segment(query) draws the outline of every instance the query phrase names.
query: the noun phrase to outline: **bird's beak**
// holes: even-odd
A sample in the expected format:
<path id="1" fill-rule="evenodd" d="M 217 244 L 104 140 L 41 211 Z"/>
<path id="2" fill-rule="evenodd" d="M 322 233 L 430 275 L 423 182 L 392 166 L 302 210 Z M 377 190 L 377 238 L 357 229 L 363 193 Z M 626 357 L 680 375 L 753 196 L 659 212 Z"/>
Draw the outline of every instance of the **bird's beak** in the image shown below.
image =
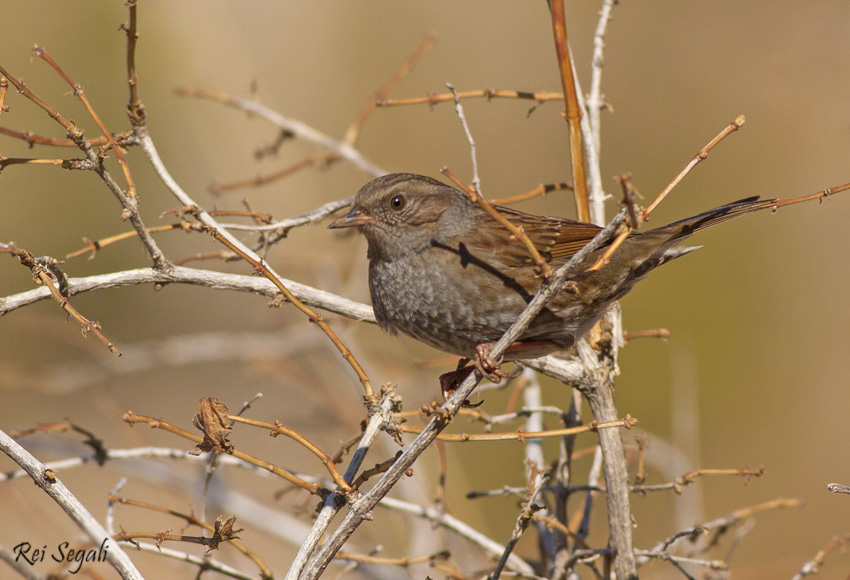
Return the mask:
<path id="1" fill-rule="evenodd" d="M 348 214 L 332 222 L 328 227 L 334 229 L 363 226 L 374 221 L 374 217 L 363 213 L 362 211 L 357 208 L 352 208 Z"/>

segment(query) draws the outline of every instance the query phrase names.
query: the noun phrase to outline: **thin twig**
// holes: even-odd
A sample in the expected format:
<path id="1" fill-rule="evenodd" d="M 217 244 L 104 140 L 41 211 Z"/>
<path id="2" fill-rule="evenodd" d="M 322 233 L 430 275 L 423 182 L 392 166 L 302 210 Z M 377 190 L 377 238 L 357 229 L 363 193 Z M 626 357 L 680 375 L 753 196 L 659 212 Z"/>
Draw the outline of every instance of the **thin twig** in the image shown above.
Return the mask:
<path id="1" fill-rule="evenodd" d="M 278 476 L 292 484 L 297 486 L 313 494 L 320 494 L 321 490 L 319 485 L 302 479 L 296 476 L 290 471 L 274 464 L 236 449 L 232 449 L 228 454 L 241 460 L 257 466 Z M 204 437 L 180 428 L 170 423 L 165 419 L 136 414 L 128 410 L 122 417 L 125 422 L 131 425 L 138 423 L 144 423 L 153 428 L 168 432 L 198 444 L 204 442 Z"/>
<path id="2" fill-rule="evenodd" d="M 133 238 L 137 235 L 135 231 L 130 231 L 97 240 L 91 240 L 83 237 L 83 241 L 87 242 L 87 246 L 81 249 L 66 255 L 66 259 L 70 259 L 75 258 L 84 254 L 90 252 L 89 260 L 94 259 L 99 250 L 112 244 L 121 241 Z M 179 222 L 179 223 L 162 226 L 158 226 L 146 228 L 147 233 L 159 233 L 179 229 L 187 231 L 198 225 L 187 222 Z"/>
<path id="3" fill-rule="evenodd" d="M 37 45 L 32 49 L 32 54 L 40 58 L 49 64 L 71 87 L 75 96 L 80 99 L 89 114 L 105 137 L 111 141 L 111 133 L 106 127 L 92 106 L 85 93 L 83 86 L 79 83 L 73 81 L 46 52 L 43 47 Z M 112 147 L 119 165 L 124 175 L 127 186 L 126 194 L 131 198 L 136 198 L 136 188 L 134 182 L 124 155 L 119 147 Z"/>
<path id="4" fill-rule="evenodd" d="M 5 105 L 5 100 L 8 88 L 8 81 L 5 76 L 0 76 L 0 116 L 4 113 L 9 111 L 9 107 Z"/>
<path id="5" fill-rule="evenodd" d="M 838 548 L 842 549 L 842 551 L 846 551 L 847 546 L 850 541 L 850 533 L 846 533 L 835 537 L 825 546 L 818 551 L 812 559 L 804 564 L 800 571 L 795 574 L 792 580 L 800 580 L 806 576 L 816 574 L 823 565 L 826 557 L 830 552 Z"/>
<path id="6" fill-rule="evenodd" d="M 24 141 L 30 146 L 38 144 L 39 145 L 65 147 L 77 147 L 77 143 L 69 139 L 56 139 L 35 134 L 29 131 L 17 131 L 0 126 L 0 134 Z M 115 136 L 109 138 L 105 137 L 91 139 L 87 142 L 92 146 L 103 145 L 115 139 Z"/>
<path id="7" fill-rule="evenodd" d="M 266 265 L 265 261 L 244 250 L 240 245 L 233 243 L 230 235 L 223 235 L 221 230 L 208 225 L 210 234 L 218 241 L 240 256 L 244 260 L 253 266 L 255 271 L 267 278 L 277 287 L 287 300 L 308 317 L 309 321 L 317 325 L 328 337 L 357 375 L 364 389 L 367 400 L 375 401 L 375 394 L 370 381 L 362 367 L 353 354 L 326 322 L 323 317 L 301 301 L 288 289 L 279 276 Z"/>
<path id="8" fill-rule="evenodd" d="M 516 440 L 524 442 L 530 439 L 534 439 L 550 437 L 562 437 L 581 433 L 596 432 L 601 429 L 616 428 L 624 428 L 629 429 L 638 423 L 637 419 L 628 415 L 622 419 L 602 423 L 594 421 L 586 425 L 568 428 L 533 431 L 519 430 L 515 432 L 471 434 L 467 433 L 457 434 L 440 434 L 436 439 L 447 442 L 465 442 L 511 440 Z M 423 428 L 410 425 L 404 425 L 400 427 L 402 432 L 409 433 L 422 433 Z"/>
<path id="9" fill-rule="evenodd" d="M 273 110 L 253 100 L 237 98 L 225 93 L 188 87 L 182 87 L 175 92 L 180 96 L 185 96 L 206 99 L 261 117 L 280 128 L 291 132 L 297 137 L 319 144 L 329 149 L 348 161 L 366 173 L 375 177 L 389 173 L 368 160 L 350 144 L 344 141 L 337 140 L 300 121 L 288 118 Z"/>
<path id="10" fill-rule="evenodd" d="M 463 108 L 454 86 L 447 82 L 446 86 L 450 91 L 454 97 L 455 107 L 456 112 L 464 130 L 469 145 L 473 172 L 472 182 L 474 189 L 479 195 L 483 194 L 481 187 L 477 158 L 476 146 L 467 122 L 465 116 Z"/>
<path id="11" fill-rule="evenodd" d="M 393 565 L 407 568 L 411 565 L 425 563 L 432 563 L 438 560 L 446 560 L 450 558 L 450 552 L 444 551 L 425 556 L 413 557 L 380 557 L 371 555 L 340 551 L 337 555 L 337 560 L 345 560 L 361 562 L 382 565 Z"/>
<path id="12" fill-rule="evenodd" d="M 497 580 L 499 579 L 508 559 L 519 540 L 531 521 L 536 511 L 538 511 L 543 508 L 534 504 L 542 489 L 543 485 L 547 478 L 546 474 L 535 464 L 530 464 L 530 470 L 532 474 L 532 479 L 529 483 L 526 500 L 523 505 L 510 538 L 494 570 L 488 577 L 491 580 Z"/>
<path id="13" fill-rule="evenodd" d="M 283 435 L 300 444 L 313 454 L 320 459 L 322 463 L 328 471 L 335 484 L 345 493 L 349 493 L 354 490 L 342 477 L 336 468 L 332 457 L 323 451 L 305 437 L 296 431 L 276 422 L 273 424 L 267 422 L 246 418 L 236 415 L 230 414 L 227 418 L 236 423 L 242 423 L 269 430 L 273 436 Z"/>
<path id="14" fill-rule="evenodd" d="M 85 160 L 73 159 L 69 160 L 60 158 L 8 158 L 0 157 L 0 169 L 14 165 L 52 165 L 60 167 L 67 170 L 90 170 L 94 167 Z"/>
<path id="15" fill-rule="evenodd" d="M 310 225 L 319 221 L 351 205 L 353 198 L 347 198 L 329 202 L 315 209 L 301 215 L 266 224 L 240 224 L 222 223 L 221 227 L 229 230 L 242 231 L 269 232 L 276 232 L 279 236 L 285 237 L 288 232 L 296 227 Z"/>
<path id="16" fill-rule="evenodd" d="M 486 536 L 476 529 L 441 509 L 430 507 L 422 506 L 394 498 L 384 497 L 378 505 L 381 507 L 421 518 L 436 526 L 442 526 L 478 546 L 491 558 L 499 558 L 504 552 L 505 547 L 497 542 Z M 507 562 L 507 568 L 518 574 L 525 576 L 534 576 L 534 570 L 530 565 L 512 553 Z"/>
<path id="17" fill-rule="evenodd" d="M 127 76 L 129 91 L 128 113 L 131 123 L 134 128 L 142 127 L 146 125 L 146 119 L 145 108 L 140 99 L 139 92 L 137 71 L 135 61 L 136 44 L 138 39 L 137 24 L 137 0 L 128 0 L 127 4 L 129 12 L 129 23 L 124 27 L 127 37 Z"/>
<path id="18" fill-rule="evenodd" d="M 532 100 L 539 104 L 554 100 L 563 100 L 563 93 L 549 92 L 539 92 L 490 89 L 485 89 L 473 91 L 458 92 L 457 97 L 461 99 L 480 98 L 487 100 L 499 98 L 509 99 Z M 425 104 L 432 106 L 441 103 L 453 101 L 455 97 L 452 93 L 430 93 L 424 97 L 401 99 L 382 99 L 375 104 L 380 107 L 386 107 Z"/>
<path id="19" fill-rule="evenodd" d="M 393 423 L 392 412 L 398 409 L 400 401 L 392 387 L 382 388 L 380 402 L 371 408 L 370 419 L 344 476 L 345 481 L 353 482 L 367 452 L 380 432 L 385 429 L 392 429 Z M 313 526 L 301 545 L 286 576 L 286 580 L 296 580 L 308 575 L 317 569 L 312 564 L 305 570 L 308 560 L 324 537 L 332 520 L 342 507 L 341 496 L 332 492 L 325 500 Z M 331 536 L 332 539 L 340 534 L 345 535 L 344 520 Z M 390 471 L 396 468 L 397 462 L 390 467 Z M 327 543 L 320 550 L 325 550 Z M 354 503 L 361 503 L 361 499 Z M 381 480 L 386 479 L 386 475 Z"/>
<path id="20" fill-rule="evenodd" d="M 742 521 L 751 517 L 759 512 L 790 507 L 800 507 L 803 502 L 798 499 L 784 499 L 780 498 L 738 510 L 720 518 L 706 522 L 679 532 L 659 543 L 646 552 L 655 554 L 666 553 L 676 544 L 683 539 L 696 537 L 707 532 L 714 532 L 719 535 L 725 532 Z M 638 559 L 638 565 L 642 565 L 649 559 L 644 553 Z"/>
<path id="21" fill-rule="evenodd" d="M 698 477 L 713 475 L 729 475 L 747 478 L 756 477 L 761 477 L 765 474 L 763 468 L 754 469 L 744 468 L 742 469 L 700 469 L 685 474 L 673 481 L 667 483 L 650 485 L 635 485 L 631 487 L 632 491 L 640 493 L 651 491 L 657 491 L 672 490 L 681 495 L 684 486 L 694 482 Z"/>
<path id="22" fill-rule="evenodd" d="M 594 36 L 594 48 L 592 60 L 592 70 L 590 91 L 587 101 L 588 113 L 593 136 L 593 144 L 596 154 L 600 154 L 601 144 L 601 113 L 604 107 L 601 86 L 602 73 L 605 61 L 604 59 L 605 37 L 608 25 L 612 17 L 613 8 L 618 4 L 618 0 L 604 0 L 599 15 L 599 19 Z"/>
<path id="23" fill-rule="evenodd" d="M 121 504 L 170 515 L 183 520 L 188 524 L 199 527 L 210 532 L 215 532 L 215 526 L 206 522 L 199 518 L 193 515 L 184 513 L 176 510 L 120 496 L 115 492 L 110 494 L 107 498 L 109 502 Z M 228 541 L 231 545 L 257 565 L 262 576 L 269 579 L 273 577 L 273 573 L 258 555 L 249 550 L 245 544 L 234 538 Z M 130 534 L 129 537 L 121 538 L 125 541 L 138 536 Z"/>
<path id="24" fill-rule="evenodd" d="M 25 250 L 13 246 L 0 243 L 0 253 L 7 253 L 18 258 L 21 264 L 30 269 L 36 283 L 45 286 L 62 309 L 81 324 L 84 338 L 90 331 L 114 354 L 120 357 L 121 353 L 114 344 L 103 335 L 99 322 L 89 320 L 81 314 L 70 304 L 68 297 L 59 289 L 67 284 L 67 280 L 57 267 L 59 261 L 48 257 L 36 259 L 32 254 Z"/>
<path id="25" fill-rule="evenodd" d="M 728 564 L 723 560 L 710 560 L 677 556 L 666 553 L 659 553 L 646 550 L 635 550 L 636 555 L 651 559 L 659 559 L 667 561 L 673 564 L 688 578 L 695 580 L 695 578 L 687 574 L 679 565 L 682 564 L 691 564 L 700 566 L 715 570 L 728 570 Z"/>
<path id="26" fill-rule="evenodd" d="M 723 130 L 698 152 L 680 173 L 674 179 L 655 199 L 649 206 L 636 216 L 632 210 L 628 211 L 636 220 L 639 225 L 649 219 L 649 215 L 684 177 L 700 162 L 705 159 L 710 151 L 726 137 L 741 127 L 745 118 L 741 115 Z M 597 271 L 607 264 L 611 256 L 629 236 L 634 229 L 632 225 L 621 232 L 606 250 L 587 271 Z M 787 200 L 777 203 L 775 207 L 797 203 L 820 197 L 824 197 L 841 190 L 844 186 L 840 188 L 816 193 L 806 197 Z M 625 187 L 624 196 L 626 207 L 632 207 L 628 200 L 628 181 L 621 181 Z"/>
<path id="27" fill-rule="evenodd" d="M 138 234 L 155 267 L 159 269 L 167 269 L 169 265 L 164 255 L 150 234 L 146 231 L 146 227 L 139 214 L 137 198 L 130 196 L 123 191 L 103 165 L 101 156 L 94 151 L 90 143 L 85 139 L 84 134 L 73 122 L 65 118 L 57 111 L 37 96 L 22 82 L 12 76 L 0 65 L 0 74 L 7 76 L 18 91 L 31 101 L 41 108 L 53 119 L 64 127 L 68 136 L 85 154 L 87 159 L 91 164 L 91 168 L 101 179 L 118 199 L 123 208 L 122 218 L 129 220 Z"/>
<path id="28" fill-rule="evenodd" d="M 709 152 L 726 137 L 741 128 L 745 122 L 745 117 L 740 115 L 732 122 L 694 156 L 691 160 L 673 180 L 669 183 L 649 206 L 643 211 L 643 221 L 647 220 L 649 215 L 676 185 L 698 164 L 702 161 L 707 158 Z"/>
<path id="29" fill-rule="evenodd" d="M 549 192 L 573 188 L 572 183 L 568 182 L 557 182 L 559 183 L 541 184 L 528 192 L 494 200 L 492 203 L 499 205 L 506 205 L 530 199 L 534 197 L 547 195 Z"/>
<path id="30" fill-rule="evenodd" d="M 468 195 L 473 202 L 477 204 L 511 233 L 513 237 L 523 245 L 536 265 L 539 269 L 544 279 L 548 279 L 552 274 L 552 270 L 547 261 L 542 257 L 532 241 L 525 233 L 522 227 L 512 223 L 503 216 L 499 211 L 483 198 L 476 189 L 470 188 L 461 182 L 449 169 L 445 167 L 440 171 L 450 179 Z"/>
<path id="31" fill-rule="evenodd" d="M 387 94 L 405 77 L 409 74 L 418 63 L 430 50 L 436 42 L 436 34 L 430 33 L 425 36 L 420 44 L 411 56 L 402 65 L 384 85 L 378 89 L 374 96 L 364 107 L 349 127 L 344 138 L 344 142 L 354 145 L 358 139 L 361 128 L 366 119 L 376 106 L 380 102 L 385 100 Z"/>
<path id="32" fill-rule="evenodd" d="M 273 232 L 265 240 L 265 245 L 271 245 L 287 237 L 288 233 L 294 228 L 313 224 L 346 207 L 351 206 L 353 197 L 331 202 L 301 215 L 275 222 L 271 222 L 271 215 L 253 212 L 214 210 L 209 212 L 212 217 L 229 216 L 251 217 L 255 220 L 254 224 L 221 223 L 221 227 L 228 230 L 237 230 L 257 232 Z M 136 235 L 134 230 L 97 240 L 84 239 L 88 246 L 66 255 L 67 260 L 91 252 L 89 259 L 93 259 L 98 250 L 114 243 L 132 238 Z M 202 232 L 204 226 L 196 222 L 184 221 L 173 224 L 146 228 L 149 233 L 159 233 L 179 229 L 185 232 Z M 194 212 L 193 206 L 162 212 L 161 217 L 174 213 L 178 215 Z M 233 259 L 239 257 L 234 253 L 228 252 L 226 257 Z M 221 253 L 215 253 L 207 256 L 219 258 L 223 257 Z M 186 262 L 184 258 L 173 261 L 177 265 Z M 262 249 L 254 246 L 255 251 Z"/>

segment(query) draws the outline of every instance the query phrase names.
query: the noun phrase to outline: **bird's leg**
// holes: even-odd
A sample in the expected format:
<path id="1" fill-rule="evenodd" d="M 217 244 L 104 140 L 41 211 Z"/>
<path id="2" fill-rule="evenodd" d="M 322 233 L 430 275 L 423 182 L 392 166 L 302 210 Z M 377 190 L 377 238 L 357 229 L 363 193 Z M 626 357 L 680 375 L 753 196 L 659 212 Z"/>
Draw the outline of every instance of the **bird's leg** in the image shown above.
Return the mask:
<path id="1" fill-rule="evenodd" d="M 495 361 L 490 357 L 494 343 L 482 343 L 477 345 L 476 350 L 477 357 L 474 363 L 474 367 L 492 382 L 497 383 L 508 376 L 501 368 L 502 357 Z"/>
<path id="2" fill-rule="evenodd" d="M 511 360 L 519 358 L 537 358 L 546 354 L 565 350 L 563 346 L 551 341 L 515 341 L 504 351 L 511 354 Z M 496 343 L 481 343 L 476 346 L 477 359 L 474 363 L 475 368 L 493 382 L 499 382 L 508 376 L 501 368 L 502 357 L 495 361 L 491 357 L 492 348 Z"/>
<path id="3" fill-rule="evenodd" d="M 470 366 L 466 366 L 470 359 L 466 358 L 461 358 L 458 363 L 456 370 L 440 375 L 439 380 L 442 394 L 445 400 L 449 397 L 471 373 L 474 367 Z"/>
<path id="4" fill-rule="evenodd" d="M 442 374 L 439 378 L 442 394 L 444 399 L 448 399 L 452 394 L 460 385 L 472 372 L 476 366 L 467 366 L 470 361 L 468 358 L 461 358 L 455 371 Z M 461 406 L 469 408 L 479 406 L 484 402 L 482 401 L 476 404 L 472 404 L 466 399 Z"/>
<path id="5" fill-rule="evenodd" d="M 492 349 L 495 343 L 481 343 L 476 346 L 476 358 L 472 365 L 467 366 L 471 359 L 461 358 L 455 371 L 442 374 L 439 379 L 443 396 L 447 399 L 469 375 L 475 368 L 491 382 L 498 383 L 509 376 L 501 367 L 503 356 L 494 361 L 491 356 Z M 551 341 L 516 341 L 507 348 L 506 352 L 516 353 L 526 351 L 534 357 L 540 357 L 542 352 L 551 352 L 564 349 Z M 465 400 L 464 407 L 473 406 Z"/>

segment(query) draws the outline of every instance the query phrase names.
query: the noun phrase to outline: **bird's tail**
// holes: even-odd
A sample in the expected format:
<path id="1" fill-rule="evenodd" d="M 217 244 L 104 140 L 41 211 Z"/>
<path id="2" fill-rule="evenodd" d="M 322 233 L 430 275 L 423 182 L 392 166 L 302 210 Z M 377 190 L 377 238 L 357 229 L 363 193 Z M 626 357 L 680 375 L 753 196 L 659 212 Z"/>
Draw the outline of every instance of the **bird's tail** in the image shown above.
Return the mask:
<path id="1" fill-rule="evenodd" d="M 760 199 L 758 195 L 737 201 L 715 208 L 694 216 L 668 224 L 657 230 L 666 230 L 674 234 L 674 239 L 680 239 L 702 230 L 746 214 L 770 208 L 776 209 L 781 203 L 778 199 Z"/>

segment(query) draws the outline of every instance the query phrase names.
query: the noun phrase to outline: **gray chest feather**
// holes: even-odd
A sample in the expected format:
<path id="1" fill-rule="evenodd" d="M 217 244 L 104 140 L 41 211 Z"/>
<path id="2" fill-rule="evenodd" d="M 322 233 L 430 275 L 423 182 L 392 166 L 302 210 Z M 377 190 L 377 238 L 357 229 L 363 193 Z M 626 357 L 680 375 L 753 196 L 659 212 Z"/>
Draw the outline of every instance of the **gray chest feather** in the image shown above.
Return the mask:
<path id="1" fill-rule="evenodd" d="M 521 309 L 525 303 L 519 295 L 501 290 L 503 304 L 495 304 L 491 301 L 479 299 L 478 280 L 473 281 L 472 271 L 462 270 L 459 276 L 448 277 L 418 261 L 397 260 L 393 261 L 377 261 L 370 263 L 369 282 L 374 311 L 379 324 L 384 330 L 393 334 L 404 333 L 436 348 L 462 356 L 473 356 L 476 344 L 495 341 L 516 318 L 517 308 Z"/>

